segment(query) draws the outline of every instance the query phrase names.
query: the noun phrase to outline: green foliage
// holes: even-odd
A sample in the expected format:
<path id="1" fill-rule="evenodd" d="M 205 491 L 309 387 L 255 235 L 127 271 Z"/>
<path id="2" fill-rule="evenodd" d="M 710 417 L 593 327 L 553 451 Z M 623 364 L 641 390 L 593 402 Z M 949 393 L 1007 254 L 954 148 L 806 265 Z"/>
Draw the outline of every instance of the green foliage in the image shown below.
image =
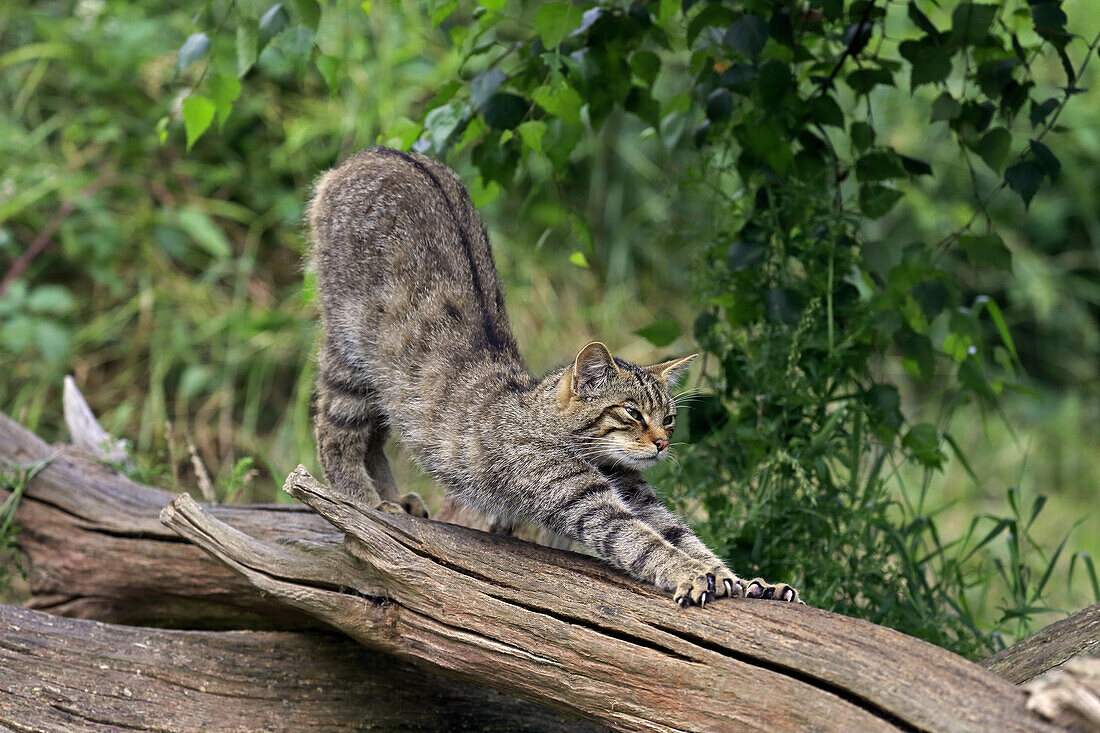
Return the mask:
<path id="1" fill-rule="evenodd" d="M 517 332 L 537 367 L 571 351 L 583 330 L 647 357 L 646 346 L 703 349 L 698 392 L 685 417 L 679 467 L 657 479 L 737 570 L 796 582 L 812 603 L 891 625 L 973 655 L 1033 624 L 1066 565 L 1077 584 L 1097 586 L 1090 555 L 1062 552 L 1016 492 L 984 512 L 933 500 L 939 470 L 971 465 L 952 426 L 971 404 L 998 411 L 1004 393 L 1025 388 L 1024 367 L 1073 385 L 1096 376 L 1095 276 L 1062 249 L 1097 230 L 1095 144 L 1061 134 L 1092 52 L 1059 3 L 807 2 L 459 2 L 338 4 L 217 0 L 179 8 L 168 3 L 85 0 L 75 6 L 0 10 L 0 152 L 5 158 L 0 207 L 0 254 L 14 258 L 44 231 L 50 243 L 0 297 L 0 406 L 48 434 L 57 431 L 56 396 L 61 374 L 75 369 L 109 430 L 136 438 L 139 456 L 167 447 L 173 478 L 187 458 L 172 454 L 172 433 L 191 427 L 201 453 L 218 459 L 218 486 L 227 497 L 250 495 L 248 455 L 274 477 L 313 457 L 308 415 L 312 362 L 311 281 L 300 271 L 302 202 L 315 174 L 356 148 L 376 143 L 421 150 L 459 166 L 493 231 Z M 679 298 L 687 265 L 696 289 L 694 323 Z"/>
<path id="2" fill-rule="evenodd" d="M 711 244 L 696 263 L 704 309 L 695 322 L 695 338 L 716 366 L 704 378 L 702 418 L 688 418 L 691 442 L 676 476 L 682 503 L 699 511 L 702 531 L 735 562 L 781 578 L 792 572 L 813 603 L 879 621 L 970 653 L 995 646 L 995 637 L 976 628 L 964 595 L 988 571 L 984 550 L 998 532 L 970 547 L 977 523 L 963 539 L 944 544 L 923 505 L 897 501 L 886 468 L 907 461 L 930 475 L 943 467 L 953 441 L 946 428 L 955 407 L 972 400 L 992 409 L 1003 390 L 1017 386 L 1020 362 L 1000 307 L 985 294 L 969 294 L 943 255 L 960 249 L 972 267 L 1010 270 L 1012 255 L 994 231 L 973 235 L 968 224 L 938 243 L 874 241 L 869 222 L 891 214 L 917 176 L 935 176 L 933 166 L 888 139 L 872 113 L 871 95 L 907 80 L 913 94 L 926 84 L 941 89 L 934 103 L 913 96 L 931 118 L 946 123 L 963 161 L 977 156 L 1029 205 L 1044 181 L 1058 176 L 1059 162 L 1042 141 L 1077 88 L 1080 74 L 1069 57 L 1065 14 L 1010 4 L 958 3 L 948 17 L 910 1 L 903 19 L 870 0 L 805 8 L 793 3 L 758 0 L 745 3 L 621 4 L 603 2 L 587 8 L 571 32 L 550 31 L 547 20 L 564 16 L 560 5 L 537 11 L 533 27 L 504 13 L 483 13 L 455 45 L 474 68 L 469 84 L 426 114 L 426 133 L 412 147 L 440 155 L 466 150 L 483 177 L 507 188 L 523 168 L 541 160 L 566 179 L 570 174 L 569 156 L 554 158 L 544 151 L 628 112 L 671 147 L 690 129 L 698 166 L 679 184 L 714 212 L 695 234 Z M 934 422 L 911 423 L 902 415 L 900 392 L 879 374 L 886 359 L 897 359 L 913 382 L 946 395 Z M 1010 608 L 997 623 L 1034 615 L 1046 582 L 1030 585 L 1018 544 L 1010 546 Z M 1058 57 L 1066 74 L 1061 97 L 1038 98 L 1031 64 L 1045 54 Z M 637 332 L 656 345 L 670 344 L 677 335 L 661 321 Z M 515 130 L 529 121 L 544 123 L 537 149 Z M 543 101 L 568 95 L 577 99 L 567 112 Z M 1095 51 L 1096 40 L 1079 50 L 1082 70 Z M 1000 528 L 1014 526 L 1017 519 L 994 520 Z"/>
<path id="3" fill-rule="evenodd" d="M 13 521 L 27 484 L 35 475 L 48 465 L 52 457 L 27 466 L 12 465 L 0 472 L 0 490 L 8 493 L 0 507 L 0 597 L 10 585 L 10 568 L 19 568 L 19 558 L 16 538 L 19 528 Z"/>

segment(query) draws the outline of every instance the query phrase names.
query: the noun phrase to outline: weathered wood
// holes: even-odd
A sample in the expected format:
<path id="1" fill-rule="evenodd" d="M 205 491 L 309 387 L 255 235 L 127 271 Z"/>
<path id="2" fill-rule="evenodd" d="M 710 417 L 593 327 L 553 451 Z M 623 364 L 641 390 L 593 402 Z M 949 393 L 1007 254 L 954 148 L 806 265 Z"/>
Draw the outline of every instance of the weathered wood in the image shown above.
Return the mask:
<path id="1" fill-rule="evenodd" d="M 481 688 L 430 675 L 392 657 L 368 650 L 336 633 L 242 632 L 190 632 L 147 629 L 62 618 L 0 604 L 0 729 L 26 731 L 126 730 L 201 731 L 412 730 L 444 733 L 453 730 L 585 732 L 601 730 L 592 724 L 567 720 L 552 712 Z"/>
<path id="2" fill-rule="evenodd" d="M 257 588 L 323 620 L 369 646 L 444 673 L 577 714 L 620 730 L 926 730 L 1044 730 L 1046 726 L 1025 710 L 1023 692 L 955 654 L 891 630 L 807 607 L 748 600 L 724 600 L 702 608 L 679 609 L 662 594 L 640 586 L 595 559 L 450 525 L 359 509 L 300 469 L 289 477 L 286 488 L 347 534 L 343 548 L 274 546 L 220 522 L 187 496 L 178 497 L 162 516 L 166 523 L 250 580 Z"/>
<path id="3" fill-rule="evenodd" d="M 239 575 L 210 560 L 209 556 L 160 524 L 158 516 L 173 494 L 137 483 L 72 448 L 54 448 L 0 412 L 0 468 L 52 459 L 29 484 L 16 513 L 17 541 L 27 561 L 31 597 L 27 606 L 61 615 L 124 623 L 182 628 L 224 629 L 228 628 L 277 629 L 317 628 L 319 622 L 261 595 Z M 212 507 L 213 514 L 267 541 L 342 542 L 342 537 L 326 522 L 303 506 Z M 0 488 L 0 502 L 8 495 Z"/>
<path id="4" fill-rule="evenodd" d="M 70 441 L 74 447 L 110 462 L 118 464 L 125 464 L 129 462 L 126 441 L 114 439 L 100 424 L 71 376 L 66 376 L 63 381 L 63 415 L 70 434 Z"/>
<path id="5" fill-rule="evenodd" d="M 1100 604 L 1094 604 L 1066 618 L 1046 626 L 1025 639 L 978 663 L 1006 680 L 1019 684 L 1026 682 L 1077 655 L 1100 656 Z"/>
<path id="6" fill-rule="evenodd" d="M 1100 657 L 1077 656 L 1029 681 L 1024 687 L 1029 696 L 1027 707 L 1044 718 L 1075 732 L 1087 733 L 1100 731 Z"/>

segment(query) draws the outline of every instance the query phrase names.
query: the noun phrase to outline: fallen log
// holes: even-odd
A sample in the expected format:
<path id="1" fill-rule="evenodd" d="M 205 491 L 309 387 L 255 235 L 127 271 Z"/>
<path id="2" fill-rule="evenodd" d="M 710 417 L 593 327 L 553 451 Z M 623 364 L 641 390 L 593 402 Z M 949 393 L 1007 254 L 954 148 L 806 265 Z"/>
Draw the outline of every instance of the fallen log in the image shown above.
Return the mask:
<path id="1" fill-rule="evenodd" d="M 74 448 L 52 446 L 0 412 L 0 465 L 7 469 L 46 462 L 27 487 L 14 518 L 20 529 L 17 540 L 29 568 L 30 607 L 66 616 L 140 625 L 198 629 L 295 629 L 319 627 L 318 621 L 262 596 L 240 576 L 211 561 L 207 555 L 158 522 L 159 512 L 175 495 L 137 483 Z M 287 541 L 342 542 L 342 537 L 326 522 L 303 506 L 256 505 L 248 507 L 217 506 L 209 511 L 249 533 L 273 542 Z M 0 488 L 0 502 L 10 493 Z"/>
<path id="2" fill-rule="evenodd" d="M 1007 648 L 980 662 L 981 666 L 1016 684 L 1024 683 L 1076 656 L 1100 656 L 1100 602 L 1043 628 L 1016 644 Z"/>
<path id="3" fill-rule="evenodd" d="M 414 730 L 444 733 L 455 729 L 576 733 L 602 730 L 592 724 L 567 720 L 550 711 L 477 687 L 429 675 L 393 657 L 368 650 L 337 633 L 247 632 L 190 632 L 140 628 L 63 618 L 0 604 L 0 729 L 26 731 L 124 730 L 192 731 L 319 730 Z"/>
<path id="4" fill-rule="evenodd" d="M 162 516 L 163 521 L 274 597 L 320 619 L 367 645 L 448 675 L 481 684 L 619 729 L 648 731 L 777 729 L 898 730 L 1050 730 L 1026 710 L 1024 692 L 948 651 L 885 628 L 811 608 L 748 600 L 727 600 L 702 608 L 679 609 L 663 595 L 626 578 L 595 559 L 455 526 L 361 509 L 299 469 L 288 478 L 286 490 L 313 508 L 346 535 L 342 547 L 303 547 L 265 542 L 218 520 L 186 495 L 177 498 Z"/>
<path id="5" fill-rule="evenodd" d="M 1015 722 L 1007 730 L 1032 729 L 1032 721 L 1002 686 L 983 707 L 981 688 L 971 695 L 966 677 L 976 668 L 951 654 L 887 630 L 828 614 L 825 635 L 811 624 L 791 624 L 771 616 L 779 604 L 722 602 L 705 610 L 671 611 L 663 596 L 638 587 L 596 561 L 468 531 L 458 539 L 486 545 L 503 563 L 531 552 L 550 564 L 551 576 L 566 574 L 574 588 L 595 577 L 614 586 L 614 593 L 604 597 L 598 583 L 586 596 L 599 617 L 622 617 L 606 629 L 595 623 L 596 636 L 622 634 L 629 652 L 681 655 L 688 669 L 720 660 L 713 673 L 721 678 L 728 657 L 744 666 L 738 671 L 767 685 L 773 675 L 790 678 L 770 695 L 746 702 L 746 694 L 716 703 L 720 709 L 741 702 L 756 708 L 793 693 L 763 717 L 736 713 L 736 724 L 794 726 L 812 720 L 833 720 L 828 706 L 815 708 L 798 696 L 803 687 L 816 688 L 810 696 L 856 708 L 873 708 L 872 720 L 901 729 L 937 730 L 978 729 L 996 721 L 984 717 L 989 710 L 1001 710 Z M 17 517 L 32 573 L 33 604 L 61 612 L 168 625 L 227 627 L 318 626 L 322 622 L 259 592 L 238 573 L 229 571 L 153 519 L 168 494 L 133 482 L 71 450 L 57 451 L 0 413 L 0 464 L 30 463 L 58 453 L 30 483 Z M 283 550 L 313 566 L 304 580 L 365 605 L 347 590 L 381 592 L 377 608 L 395 617 L 415 618 L 397 593 L 367 585 L 343 584 L 347 558 L 319 574 L 319 557 L 345 555 L 342 533 L 304 507 L 263 507 L 215 507 L 207 511 L 266 544 Z M 560 618 L 549 639 L 561 643 L 574 634 L 587 634 L 590 621 L 568 609 L 556 610 L 554 592 L 542 587 L 531 613 Z M 690 690 L 680 697 L 677 678 L 656 678 L 666 704 L 690 709 Z M 915 710 L 897 715 L 894 698 L 916 694 Z M 941 687 L 970 701 L 952 711 L 950 694 L 934 704 Z M 938 683 L 923 679 L 945 664 L 949 675 Z M 921 708 L 941 706 L 924 725 Z M 616 679 L 615 659 L 605 659 L 609 679 Z M 647 606 L 641 619 L 630 605 L 639 600 Z M 437 600 L 444 616 L 457 600 Z M 546 565 L 523 571 L 539 578 Z M 445 669 L 437 659 L 428 659 L 434 669 Z M 351 569 L 358 573 L 364 564 L 355 559 Z M 478 684 L 491 683 L 475 673 Z M 835 657 L 838 669 L 827 669 Z M 983 689 L 991 683 L 979 677 Z M 475 554 L 469 564 L 482 562 Z M 522 591 L 515 602 L 525 603 Z"/>

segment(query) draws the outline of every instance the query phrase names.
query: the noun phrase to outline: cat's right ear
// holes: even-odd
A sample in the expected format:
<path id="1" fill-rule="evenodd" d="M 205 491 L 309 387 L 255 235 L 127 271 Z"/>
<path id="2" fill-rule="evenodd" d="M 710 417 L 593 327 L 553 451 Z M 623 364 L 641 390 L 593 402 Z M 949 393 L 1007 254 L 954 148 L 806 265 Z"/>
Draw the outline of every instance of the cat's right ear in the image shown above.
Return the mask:
<path id="1" fill-rule="evenodd" d="M 601 387 L 618 374 L 619 370 L 609 350 L 602 342 L 590 342 L 578 353 L 573 365 L 564 376 L 563 381 L 568 388 L 567 394 L 569 398 Z"/>

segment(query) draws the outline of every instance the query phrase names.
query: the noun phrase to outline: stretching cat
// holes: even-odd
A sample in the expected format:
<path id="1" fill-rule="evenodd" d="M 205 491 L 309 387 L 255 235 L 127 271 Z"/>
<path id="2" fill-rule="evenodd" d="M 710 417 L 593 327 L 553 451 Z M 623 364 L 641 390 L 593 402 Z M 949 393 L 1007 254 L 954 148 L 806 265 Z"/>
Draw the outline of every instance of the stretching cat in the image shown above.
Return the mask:
<path id="1" fill-rule="evenodd" d="M 693 356 L 642 368 L 613 357 L 602 343 L 588 343 L 571 363 L 538 380 L 528 373 L 510 329 L 503 293 L 485 230 L 459 177 L 448 168 L 428 158 L 377 147 L 361 153 L 319 179 L 309 213 L 325 337 L 320 360 L 316 430 L 321 461 L 327 480 L 375 508 L 427 516 L 416 494 L 399 495 L 382 447 L 392 426 L 422 466 L 461 501 L 488 513 L 532 521 L 579 541 L 622 570 L 672 593 L 676 603 L 702 605 L 721 596 L 747 596 L 800 602 L 794 587 L 739 579 L 664 505 L 638 472 L 667 457 L 677 410 L 669 392 Z"/>

